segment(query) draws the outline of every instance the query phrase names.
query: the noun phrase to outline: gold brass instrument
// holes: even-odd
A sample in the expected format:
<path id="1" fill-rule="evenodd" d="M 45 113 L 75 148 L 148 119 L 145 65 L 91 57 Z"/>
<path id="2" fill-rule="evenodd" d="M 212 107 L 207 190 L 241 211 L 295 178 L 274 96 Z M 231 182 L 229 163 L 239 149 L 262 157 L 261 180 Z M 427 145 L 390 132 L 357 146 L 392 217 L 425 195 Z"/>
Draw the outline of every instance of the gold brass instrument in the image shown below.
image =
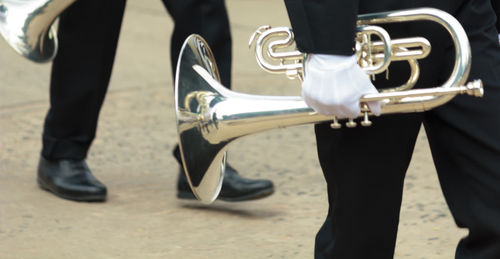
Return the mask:
<path id="1" fill-rule="evenodd" d="M 225 166 L 225 150 L 230 142 L 240 137 L 262 131 L 290 126 L 331 121 L 334 128 L 341 126 L 333 117 L 315 113 L 299 96 L 267 96 L 244 94 L 231 91 L 221 85 L 216 63 L 208 44 L 199 35 L 191 35 L 184 43 L 178 60 L 175 87 L 176 112 L 180 147 L 183 164 L 189 183 L 195 196 L 204 203 L 210 203 L 215 200 L 221 188 Z M 445 103 L 458 94 L 468 94 L 474 96 L 483 96 L 482 82 L 478 80 L 465 84 L 469 73 L 471 54 L 468 39 L 463 29 L 456 19 L 443 11 L 427 8 L 360 15 L 358 19 L 359 30 L 356 43 L 361 66 L 371 75 L 385 71 L 392 60 L 408 60 L 413 73 L 406 85 L 375 94 L 364 95 L 360 101 L 362 108 L 362 126 L 370 126 L 369 119 L 370 111 L 364 102 L 380 100 L 382 114 L 419 112 L 428 110 Z M 427 56 L 430 46 L 424 38 L 399 39 L 393 40 L 380 28 L 375 28 L 374 24 L 418 21 L 427 20 L 436 22 L 447 29 L 454 41 L 456 59 L 454 67 L 449 79 L 440 87 L 421 89 L 407 89 L 413 86 L 418 70 L 417 59 Z M 254 35 L 257 50 L 256 55 L 260 65 L 268 71 L 287 74 L 291 78 L 302 77 L 302 64 L 303 54 L 296 51 L 286 53 L 274 51 L 279 47 L 286 46 L 293 38 L 290 30 L 263 28 Z M 264 41 L 276 32 L 281 35 L 285 35 L 287 39 L 269 44 L 268 52 L 263 52 Z M 263 59 L 264 55 L 277 59 L 280 64 L 275 65 Z M 380 42 L 369 40 L 373 34 L 382 39 Z M 352 127 L 355 122 L 351 120 L 347 125 Z M 286 57 L 286 61 L 281 60 Z"/>
<path id="2" fill-rule="evenodd" d="M 27 1 L 13 0 L 0 0 L 0 33 L 10 46 L 18 53 L 34 62 L 47 62 L 52 60 L 57 52 L 57 35 L 56 31 L 53 27 L 53 23 L 60 13 L 77 0 L 31 0 Z"/>

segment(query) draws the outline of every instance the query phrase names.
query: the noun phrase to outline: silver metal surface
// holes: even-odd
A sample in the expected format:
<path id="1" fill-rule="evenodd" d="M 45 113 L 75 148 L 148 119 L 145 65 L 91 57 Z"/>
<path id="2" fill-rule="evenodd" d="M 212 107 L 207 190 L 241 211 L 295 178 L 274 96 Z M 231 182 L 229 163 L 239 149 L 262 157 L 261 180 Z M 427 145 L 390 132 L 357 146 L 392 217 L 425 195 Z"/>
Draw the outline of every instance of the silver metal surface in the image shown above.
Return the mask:
<path id="1" fill-rule="evenodd" d="M 335 118 L 318 114 L 304 102 L 302 98 L 297 96 L 267 96 L 238 93 L 227 89 L 220 82 L 218 71 L 214 58 L 207 43 L 198 35 L 191 35 L 184 43 L 178 60 L 175 87 L 176 112 L 181 153 L 186 175 L 196 197 L 204 203 L 211 203 L 216 199 L 221 187 L 225 169 L 225 150 L 230 142 L 243 136 L 267 130 L 311 123 L 333 121 L 332 128 L 337 128 L 341 126 Z M 380 22 L 390 16 L 407 21 L 419 20 L 415 16 L 425 20 L 436 20 L 448 29 L 455 41 L 456 53 L 456 62 L 451 76 L 443 86 L 423 89 L 384 92 L 376 94 L 365 95 L 360 101 L 362 113 L 360 114 L 362 127 L 371 125 L 368 116 L 370 112 L 365 102 L 378 100 L 382 102 L 382 114 L 418 112 L 429 110 L 448 101 L 458 94 L 466 94 L 478 97 L 483 95 L 482 82 L 478 80 L 464 85 L 470 68 L 470 48 L 465 33 L 459 23 L 452 17 L 432 9 L 422 9 L 418 11 L 407 11 L 376 14 L 363 16 L 364 19 L 374 23 Z M 358 124 L 352 118 L 345 124 L 349 127 L 354 127 Z"/>
<path id="2" fill-rule="evenodd" d="M 0 0 L 0 33 L 10 46 L 18 53 L 32 61 L 41 63 L 51 61 L 54 57 L 57 51 L 57 34 L 53 26 L 54 21 L 59 15 L 63 11 L 76 0 Z"/>
<path id="3" fill-rule="evenodd" d="M 456 60 L 452 74 L 447 81 L 441 87 L 446 88 L 459 85 L 464 85 L 469 73 L 471 56 L 469 42 L 466 34 L 459 22 L 451 15 L 441 10 L 430 8 L 420 8 L 416 9 L 359 15 L 357 23 L 358 29 L 356 40 L 356 52 L 359 58 L 358 62 L 365 72 L 372 75 L 384 72 L 392 61 L 408 60 L 411 70 L 410 78 L 404 85 L 382 90 L 381 92 L 400 92 L 396 99 L 383 99 L 382 113 L 413 112 L 425 111 L 448 102 L 454 95 L 423 96 L 415 97 L 404 97 L 412 94 L 407 92 L 416 84 L 420 73 L 417 60 L 424 58 L 429 54 L 431 47 L 427 39 L 420 37 L 416 37 L 400 39 L 391 39 L 384 29 L 375 25 L 380 24 L 420 21 L 430 21 L 440 24 L 449 32 L 454 44 Z M 270 73 L 284 73 L 288 77 L 293 79 L 298 78 L 304 78 L 303 63 L 304 54 L 296 50 L 278 51 L 288 48 L 294 44 L 293 32 L 288 27 L 278 27 L 262 26 L 252 35 L 249 45 L 254 44 L 257 62 L 261 68 Z M 360 99 L 360 105 L 369 100 L 373 100 L 373 95 Z M 373 34 L 381 40 L 377 41 L 371 40 Z"/>
<path id="4" fill-rule="evenodd" d="M 209 142 L 205 137 L 210 126 L 203 123 L 210 121 L 208 109 L 212 101 L 217 101 L 218 93 L 213 91 L 211 86 L 207 82 L 194 68 L 199 66 L 206 73 L 206 77 L 213 82 L 221 82 L 213 54 L 205 41 L 197 35 L 192 35 L 185 42 L 182 48 L 178 59 L 175 86 L 175 105 L 180 148 L 183 165 L 190 187 L 197 198 L 206 204 L 214 201 L 220 191 L 224 174 L 225 162 L 224 142 L 215 145 Z"/>

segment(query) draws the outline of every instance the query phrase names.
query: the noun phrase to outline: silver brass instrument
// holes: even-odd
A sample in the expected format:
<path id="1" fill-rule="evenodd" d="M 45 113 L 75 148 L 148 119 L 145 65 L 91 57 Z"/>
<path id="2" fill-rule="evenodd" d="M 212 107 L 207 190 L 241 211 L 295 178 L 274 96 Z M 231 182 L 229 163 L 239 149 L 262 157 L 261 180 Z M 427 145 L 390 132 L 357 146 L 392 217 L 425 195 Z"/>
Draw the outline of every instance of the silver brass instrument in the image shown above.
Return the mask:
<path id="1" fill-rule="evenodd" d="M 341 126 L 334 118 L 316 113 L 299 96 L 267 96 L 244 94 L 231 91 L 221 85 L 217 66 L 212 53 L 206 42 L 199 35 L 191 35 L 184 43 L 178 60 L 175 87 L 176 112 L 181 154 L 185 171 L 192 190 L 198 199 L 205 203 L 210 203 L 215 200 L 221 188 L 225 167 L 226 147 L 232 141 L 240 137 L 262 131 L 290 126 L 331 121 L 334 128 Z M 407 85 L 383 92 L 363 96 L 359 103 L 378 100 L 382 101 L 381 114 L 419 112 L 428 110 L 445 103 L 458 94 L 468 94 L 474 96 L 483 96 L 482 82 L 478 80 L 465 84 L 469 73 L 471 54 L 467 36 L 458 21 L 449 14 L 435 9 L 423 8 L 410 10 L 377 13 L 359 16 L 358 24 L 360 28 L 357 39 L 359 62 L 369 74 L 384 72 L 392 60 L 408 60 L 413 71 L 411 78 L 418 74 L 416 60 L 427 55 L 430 47 L 426 39 L 418 38 L 392 40 L 373 24 L 429 20 L 440 24 L 447 29 L 454 41 L 456 58 L 454 68 L 448 80 L 440 87 L 421 89 L 408 89 Z M 292 51 L 286 54 L 275 52 L 277 46 L 283 46 L 291 43 L 283 41 L 269 44 L 269 56 L 281 58 L 291 56 L 291 62 L 280 61 L 280 65 L 269 65 L 266 60 L 258 63 L 265 69 L 272 72 L 283 72 L 293 78 L 302 76 L 302 53 Z M 272 33 L 285 34 L 292 40 L 291 31 L 275 30 L 268 28 L 257 32 L 256 46 L 264 46 L 264 40 Z M 362 125 L 367 126 L 371 124 L 369 120 L 370 111 L 366 105 L 362 105 Z M 375 34 L 382 38 L 381 42 L 371 42 L 365 34 Z M 261 47 L 257 47 L 257 59 L 264 54 Z M 415 79 L 410 79 L 408 84 L 412 86 Z M 353 126 L 354 121 L 349 121 L 348 125 Z M 414 45 L 417 49 L 409 50 Z"/>
<path id="2" fill-rule="evenodd" d="M 10 46 L 17 52 L 23 56 L 35 62 L 47 62 L 52 60 L 57 52 L 57 34 L 52 25 L 59 14 L 77 0 L 17 0 L 0 0 L 0 33 Z"/>

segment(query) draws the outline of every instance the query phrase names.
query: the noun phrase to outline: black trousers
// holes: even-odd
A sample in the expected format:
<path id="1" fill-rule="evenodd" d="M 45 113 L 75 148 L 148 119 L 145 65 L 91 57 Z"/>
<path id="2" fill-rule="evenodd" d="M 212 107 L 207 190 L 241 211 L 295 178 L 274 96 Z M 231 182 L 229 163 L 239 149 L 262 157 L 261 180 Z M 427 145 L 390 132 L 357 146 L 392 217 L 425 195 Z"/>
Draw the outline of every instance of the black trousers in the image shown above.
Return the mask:
<path id="1" fill-rule="evenodd" d="M 95 136 L 99 114 L 109 83 L 116 51 L 126 0 L 83 0 L 76 2 L 60 15 L 58 35 L 59 49 L 52 66 L 50 89 L 50 107 L 44 123 L 42 155 L 47 159 L 84 159 Z M 205 38 L 212 49 L 219 66 L 222 83 L 229 87 L 231 83 L 231 39 L 229 23 L 224 0 L 191 0 L 173 1 L 163 0 L 165 6 L 175 22 L 175 27 L 171 37 L 171 52 L 172 72 L 174 76 L 178 56 L 185 38 L 194 32 Z"/>
<path id="2" fill-rule="evenodd" d="M 483 79 L 485 94 L 483 98 L 458 96 L 445 105 L 428 112 L 415 114 L 385 115 L 374 119 L 371 127 L 332 129 L 326 124 L 320 124 L 315 127 L 319 160 L 328 186 L 329 211 L 325 222 L 316 236 L 315 258 L 392 258 L 394 253 L 405 174 L 410 162 L 418 133 L 422 123 L 425 128 L 443 193 L 457 225 L 470 231 L 468 236 L 459 242 L 456 252 L 456 258 L 500 258 L 500 105 L 500 48 L 493 23 L 480 27 L 470 27 L 469 20 L 480 19 L 469 12 L 458 18 L 467 30 L 472 49 L 472 66 L 469 79 Z M 454 55 L 450 40 L 430 33 L 437 30 L 420 24 L 413 27 L 395 28 L 395 35 L 416 32 L 430 37 L 433 48 L 431 56 L 421 64 L 423 70 L 420 85 L 435 86 L 442 84 L 451 69 Z M 395 86 L 394 81 L 403 82 L 408 74 L 406 64 L 391 66 L 390 73 L 391 80 L 387 82 L 380 78 L 375 81 L 376 87 Z"/>

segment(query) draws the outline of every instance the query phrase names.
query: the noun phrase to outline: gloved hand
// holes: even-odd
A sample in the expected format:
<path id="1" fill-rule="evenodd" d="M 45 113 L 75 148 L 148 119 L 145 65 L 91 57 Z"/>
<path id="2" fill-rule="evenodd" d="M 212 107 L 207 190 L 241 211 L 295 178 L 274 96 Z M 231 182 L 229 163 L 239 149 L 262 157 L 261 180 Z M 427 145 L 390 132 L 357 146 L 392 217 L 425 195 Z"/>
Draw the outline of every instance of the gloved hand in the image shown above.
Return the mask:
<path id="1" fill-rule="evenodd" d="M 364 95 L 378 92 L 371 82 L 368 75 L 361 69 L 357 63 L 356 55 L 348 56 L 317 54 L 313 54 L 306 60 L 305 67 L 305 77 L 302 86 L 302 95 L 306 103 L 317 112 L 321 114 L 335 116 L 338 118 L 354 118 L 360 115 L 360 105 L 359 101 L 360 97 Z M 370 109 L 376 116 L 380 115 L 380 101 L 367 103 Z"/>

